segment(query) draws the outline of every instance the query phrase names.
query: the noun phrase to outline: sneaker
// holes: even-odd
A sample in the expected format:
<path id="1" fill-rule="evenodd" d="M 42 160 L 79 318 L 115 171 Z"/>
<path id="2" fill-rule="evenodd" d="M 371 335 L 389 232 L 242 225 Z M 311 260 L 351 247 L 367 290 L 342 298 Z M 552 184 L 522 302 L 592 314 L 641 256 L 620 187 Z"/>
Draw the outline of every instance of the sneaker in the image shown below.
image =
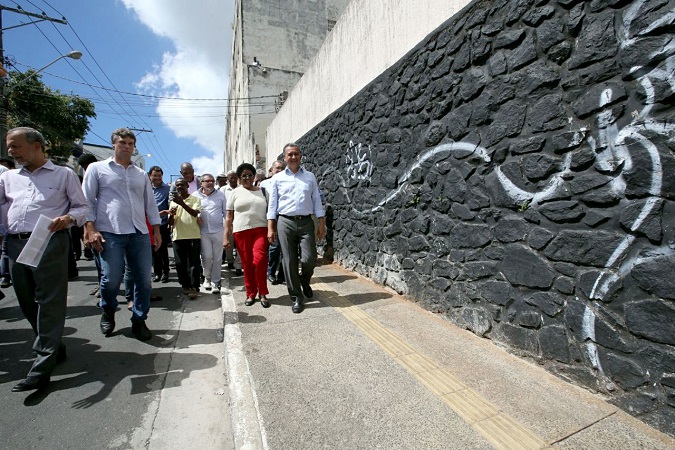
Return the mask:
<path id="1" fill-rule="evenodd" d="M 11 279 L 8 277 L 2 277 L 2 279 L 0 281 L 0 288 L 7 288 L 11 286 L 12 284 Z"/>
<path id="2" fill-rule="evenodd" d="M 146 341 L 152 339 L 152 334 L 146 325 L 145 321 L 140 320 L 138 321 L 132 321 L 132 333 L 138 340 L 142 341 Z"/>
<path id="3" fill-rule="evenodd" d="M 221 283 L 219 282 L 215 283 L 213 283 L 211 284 L 212 292 L 215 294 L 220 294 L 221 290 Z"/>
<path id="4" fill-rule="evenodd" d="M 210 280 L 208 279 L 206 279 L 203 284 L 203 287 L 206 292 L 207 292 L 211 291 L 212 287 L 212 284 Z"/>
<path id="5" fill-rule="evenodd" d="M 193 288 L 190 288 L 189 290 L 188 297 L 193 300 L 197 298 L 198 294 L 198 293 L 197 289 Z"/>

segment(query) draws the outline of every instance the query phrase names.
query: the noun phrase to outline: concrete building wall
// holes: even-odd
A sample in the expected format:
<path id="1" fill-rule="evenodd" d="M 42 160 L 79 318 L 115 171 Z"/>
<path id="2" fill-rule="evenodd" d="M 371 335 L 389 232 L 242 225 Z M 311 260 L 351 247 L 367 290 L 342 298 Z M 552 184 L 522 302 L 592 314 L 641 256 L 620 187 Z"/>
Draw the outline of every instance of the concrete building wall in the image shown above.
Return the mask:
<path id="1" fill-rule="evenodd" d="M 284 144 L 299 138 L 349 99 L 370 82 L 402 57 L 437 27 L 468 4 L 469 0 L 383 0 L 379 1 L 353 0 L 344 12 L 302 78 L 291 92 L 287 101 L 271 123 L 267 131 L 268 159 L 274 159 L 279 155 Z"/>
<path id="2" fill-rule="evenodd" d="M 480 0 L 469 4 L 297 141 L 303 149 L 303 165 L 316 174 L 327 201 L 327 250 L 339 264 L 397 290 L 461 327 L 536 360 L 556 374 L 602 392 L 613 403 L 666 432 L 675 435 L 675 176 L 675 54 L 672 31 L 675 8 L 672 1 Z M 339 54 L 334 61 L 322 59 L 325 73 L 344 71 Z"/>
<path id="3" fill-rule="evenodd" d="M 349 0 L 287 0 L 283 1 L 255 0 L 238 0 L 235 7 L 234 36 L 230 81 L 230 103 L 227 130 L 227 146 L 225 159 L 228 170 L 243 162 L 257 163 L 261 167 L 266 166 L 266 130 L 280 106 L 280 95 L 285 91 L 290 91 L 300 78 L 325 39 L 332 25 L 346 6 Z"/>

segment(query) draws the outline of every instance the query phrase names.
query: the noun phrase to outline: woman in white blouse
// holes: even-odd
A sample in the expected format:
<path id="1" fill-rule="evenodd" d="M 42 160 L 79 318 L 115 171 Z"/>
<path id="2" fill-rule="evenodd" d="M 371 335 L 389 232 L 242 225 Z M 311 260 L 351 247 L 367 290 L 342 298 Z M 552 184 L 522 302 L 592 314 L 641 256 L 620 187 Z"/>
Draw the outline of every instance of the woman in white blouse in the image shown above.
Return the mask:
<path id="1" fill-rule="evenodd" d="M 232 245 L 229 238 L 230 232 L 232 230 L 235 244 L 242 263 L 246 293 L 245 305 L 250 306 L 255 304 L 257 294 L 264 309 L 270 306 L 268 299 L 267 274 L 268 256 L 267 223 L 266 215 L 268 198 L 268 194 L 259 187 L 254 185 L 256 170 L 252 164 L 244 163 L 235 170 L 241 184 L 231 192 L 226 206 L 227 212 L 223 244 L 226 249 Z"/>

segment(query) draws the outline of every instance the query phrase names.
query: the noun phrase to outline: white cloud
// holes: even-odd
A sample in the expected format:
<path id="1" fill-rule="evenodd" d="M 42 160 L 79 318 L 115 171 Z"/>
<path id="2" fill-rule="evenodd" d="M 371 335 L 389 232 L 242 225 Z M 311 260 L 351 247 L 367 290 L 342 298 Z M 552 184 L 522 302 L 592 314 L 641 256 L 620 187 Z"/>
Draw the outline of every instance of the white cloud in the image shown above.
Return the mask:
<path id="1" fill-rule="evenodd" d="M 230 25 L 234 16 L 234 0 L 203 0 L 195 2 L 182 0 L 122 0 L 124 6 L 135 13 L 139 20 L 156 34 L 171 40 L 175 48 L 163 55 L 163 60 L 155 65 L 137 85 L 138 89 L 158 95 L 186 98 L 227 98 L 228 80 L 232 30 Z M 210 172 L 216 174 L 223 171 L 223 164 L 225 144 L 225 120 L 226 102 L 199 102 L 168 100 L 160 100 L 157 111 L 163 123 L 179 137 L 190 139 L 202 148 L 208 156 L 193 157 L 191 161 L 197 173 Z M 186 161 L 195 149 L 185 149 Z"/>

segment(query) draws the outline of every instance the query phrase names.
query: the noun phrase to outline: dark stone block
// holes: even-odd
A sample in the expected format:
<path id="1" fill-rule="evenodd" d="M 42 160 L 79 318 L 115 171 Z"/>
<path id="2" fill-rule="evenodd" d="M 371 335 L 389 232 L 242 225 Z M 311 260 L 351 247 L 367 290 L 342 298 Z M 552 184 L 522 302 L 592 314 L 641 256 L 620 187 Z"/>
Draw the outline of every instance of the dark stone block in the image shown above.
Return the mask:
<path id="1" fill-rule="evenodd" d="M 572 102 L 572 108 L 575 114 L 581 118 L 585 118 L 591 115 L 606 109 L 610 106 L 625 100 L 628 96 L 623 82 L 611 82 L 594 86 L 579 95 L 577 99 Z M 605 95 L 606 91 L 611 91 L 611 95 Z"/>
<path id="2" fill-rule="evenodd" d="M 401 268 L 405 270 L 410 270 L 414 268 L 414 262 L 412 259 L 408 258 L 404 258 L 402 262 L 401 263 Z"/>
<path id="3" fill-rule="evenodd" d="M 491 80 L 486 88 L 498 105 L 500 105 L 516 97 L 516 81 L 511 81 L 510 77 L 506 76 L 502 76 L 495 79 Z"/>
<path id="4" fill-rule="evenodd" d="M 448 291 L 446 292 L 441 301 L 444 306 L 449 309 L 462 307 L 471 303 L 470 299 L 457 283 L 452 285 Z"/>
<path id="5" fill-rule="evenodd" d="M 641 200 L 629 201 L 623 204 L 620 213 L 620 223 L 622 227 L 628 231 L 634 232 L 638 235 L 644 235 L 653 243 L 660 244 L 663 234 L 662 218 L 663 212 L 663 200 L 658 199 L 654 202 L 647 205 L 647 200 Z M 642 222 L 635 229 L 639 219 Z M 644 211 L 649 211 L 645 216 Z"/>
<path id="6" fill-rule="evenodd" d="M 555 270 L 562 274 L 570 277 L 574 277 L 576 276 L 578 267 L 576 265 L 567 263 L 557 262 L 554 265 Z"/>
<path id="7" fill-rule="evenodd" d="M 495 341 L 520 349 L 532 355 L 539 355 L 539 342 L 537 338 L 537 331 L 524 328 L 503 322 L 493 328 L 491 336 Z"/>
<path id="8" fill-rule="evenodd" d="M 416 235 L 409 239 L 408 244 L 410 251 L 414 252 L 427 251 L 430 247 L 427 241 L 423 236 Z"/>
<path id="9" fill-rule="evenodd" d="M 438 277 L 442 277 L 450 279 L 455 279 L 458 273 L 457 269 L 456 269 L 454 264 L 446 260 L 438 259 L 433 262 L 433 271 L 434 275 Z"/>
<path id="10" fill-rule="evenodd" d="M 532 9 L 535 3 L 535 0 L 516 0 L 508 2 L 508 12 L 506 12 L 506 24 L 510 25 L 516 22 L 523 17 L 525 13 Z"/>
<path id="11" fill-rule="evenodd" d="M 558 64 L 561 64 L 568 59 L 572 52 L 573 44 L 568 41 L 564 41 L 557 44 L 553 45 L 546 55 L 549 60 Z"/>
<path id="12" fill-rule="evenodd" d="M 532 105 L 528 114 L 528 123 L 534 132 L 552 131 L 564 127 L 567 121 L 565 112 L 562 106 L 562 99 L 561 94 L 555 93 L 543 97 L 538 100 Z"/>
<path id="13" fill-rule="evenodd" d="M 476 36 L 472 36 L 471 43 L 471 49 L 472 65 L 481 65 L 487 61 L 491 53 L 491 43 L 492 39 L 488 37 L 483 35 L 479 32 L 476 32 Z"/>
<path id="14" fill-rule="evenodd" d="M 460 85 L 460 90 L 459 92 L 462 99 L 466 102 L 476 97 L 483 90 L 487 83 L 488 77 L 483 69 L 476 67 L 472 67 L 463 75 L 463 79 Z"/>
<path id="15" fill-rule="evenodd" d="M 455 140 L 459 140 L 467 134 L 469 122 L 472 116 L 472 106 L 467 104 L 468 105 L 463 105 L 457 108 L 448 115 L 446 121 L 449 135 Z"/>
<path id="16" fill-rule="evenodd" d="M 624 314 L 627 328 L 633 333 L 637 335 L 654 341 L 671 345 L 675 345 L 675 308 L 663 300 L 649 299 L 630 302 L 625 305 L 624 310 Z M 671 271 L 670 278 L 673 278 Z"/>
<path id="17" fill-rule="evenodd" d="M 604 13 L 587 16 L 583 23 L 581 31 L 577 41 L 576 48 L 569 61 L 568 65 L 569 69 L 574 69 L 583 67 L 597 61 L 603 61 L 612 59 L 617 53 L 618 46 L 615 38 L 616 34 L 614 27 L 614 11 L 609 11 Z"/>
<path id="18" fill-rule="evenodd" d="M 562 276 L 556 279 L 554 283 L 554 288 L 560 292 L 564 294 L 570 295 L 574 294 L 575 286 L 574 280 L 568 277 Z"/>
<path id="19" fill-rule="evenodd" d="M 491 330 L 492 326 L 490 318 L 491 316 L 489 312 L 482 308 L 470 307 L 466 307 L 461 309 L 461 313 L 455 322 L 457 326 L 471 331 L 478 336 L 483 336 Z"/>
<path id="20" fill-rule="evenodd" d="M 386 133 L 386 139 L 388 143 L 397 143 L 401 142 L 402 133 L 400 129 L 398 128 L 390 128 Z"/>
<path id="21" fill-rule="evenodd" d="M 463 223 L 460 222 L 451 229 L 450 236 L 451 244 L 453 248 L 480 248 L 490 243 L 492 239 L 490 228 L 486 225 Z"/>
<path id="22" fill-rule="evenodd" d="M 609 374 L 613 381 L 617 383 L 623 389 L 634 389 L 645 384 L 649 380 L 645 372 L 641 366 L 632 360 L 614 353 L 608 352 L 603 365 Z"/>
<path id="23" fill-rule="evenodd" d="M 491 56 L 488 60 L 487 66 L 489 75 L 493 77 L 507 73 L 508 67 L 506 57 L 504 53 L 500 51 Z"/>
<path id="24" fill-rule="evenodd" d="M 435 290 L 439 292 L 444 292 L 448 290 L 452 283 L 448 280 L 444 278 L 435 278 L 430 281 L 429 285 Z"/>
<path id="25" fill-rule="evenodd" d="M 547 149 L 557 154 L 564 154 L 575 149 L 585 141 L 588 134 L 588 129 L 581 129 L 579 130 L 562 132 L 558 133 L 551 137 L 549 141 L 550 143 L 547 147 Z"/>
<path id="26" fill-rule="evenodd" d="M 538 181 L 547 179 L 553 174 L 561 171 L 561 161 L 544 154 L 537 154 L 539 155 L 534 155 L 524 158 L 523 173 L 530 181 Z"/>
<path id="27" fill-rule="evenodd" d="M 527 35 L 521 44 L 515 49 L 510 51 L 509 55 L 507 57 L 510 71 L 515 71 L 529 64 L 537 59 L 537 52 L 533 36 Z"/>
<path id="28" fill-rule="evenodd" d="M 474 262 L 468 262 L 464 264 L 463 271 L 466 279 L 471 281 L 480 279 L 490 277 L 495 275 L 497 271 L 497 263 L 493 261 L 478 261 Z"/>
<path id="29" fill-rule="evenodd" d="M 523 40 L 526 35 L 525 30 L 519 29 L 515 29 L 517 30 L 512 30 L 501 33 L 493 40 L 493 47 L 495 50 L 503 48 L 514 48 Z"/>
<path id="30" fill-rule="evenodd" d="M 563 41 L 566 37 L 565 26 L 559 18 L 554 17 L 546 21 L 536 28 L 536 32 L 537 42 L 539 46 L 544 53 L 548 52 L 553 46 Z"/>
<path id="31" fill-rule="evenodd" d="M 538 308 L 548 316 L 553 317 L 557 316 L 563 309 L 564 303 L 564 298 L 559 294 L 552 292 L 537 292 L 525 298 L 525 302 Z"/>
<path id="32" fill-rule="evenodd" d="M 513 137 L 520 134 L 523 128 L 527 109 L 526 106 L 516 101 L 512 101 L 502 106 L 494 115 L 492 124 L 480 134 L 484 137 L 484 146 L 489 147 L 497 143 L 507 136 Z"/>
<path id="33" fill-rule="evenodd" d="M 512 219 L 505 219 L 498 222 L 494 229 L 494 238 L 505 243 L 515 242 L 523 240 L 527 234 L 529 226 L 523 219 L 510 218 Z"/>
<path id="34" fill-rule="evenodd" d="M 521 154 L 537 152 L 543 148 L 546 141 L 546 138 L 542 136 L 534 136 L 529 138 L 514 142 L 510 145 L 509 150 L 513 155 L 517 155 Z"/>
<path id="35" fill-rule="evenodd" d="M 635 350 L 635 346 L 628 343 L 622 336 L 622 332 L 613 327 L 602 318 L 596 317 L 594 324 L 595 334 L 595 342 L 607 348 L 625 353 L 631 353 Z"/>
<path id="36" fill-rule="evenodd" d="M 524 71 L 521 83 L 521 91 L 526 94 L 530 94 L 539 90 L 548 90 L 555 87 L 561 79 L 556 69 L 543 61 L 537 61 L 526 68 Z"/>
<path id="37" fill-rule="evenodd" d="M 577 222 L 586 214 L 583 207 L 578 201 L 556 201 L 554 202 L 547 203 L 539 207 L 539 212 L 545 217 L 555 223 L 572 223 Z"/>
<path id="38" fill-rule="evenodd" d="M 445 56 L 435 68 L 430 72 L 431 79 L 436 80 L 448 74 L 451 70 L 453 66 L 454 62 L 454 58 L 447 56 Z"/>
<path id="39" fill-rule="evenodd" d="M 579 197 L 585 204 L 589 206 L 600 207 L 609 207 L 618 204 L 621 199 L 621 195 L 613 190 L 604 188 L 605 189 L 596 190 L 585 193 Z"/>
<path id="40" fill-rule="evenodd" d="M 569 345 L 567 335 L 564 327 L 559 325 L 551 325 L 543 327 L 539 330 L 539 343 L 543 357 L 547 359 L 554 359 L 563 363 L 570 363 L 570 358 Z"/>
<path id="41" fill-rule="evenodd" d="M 464 202 L 466 195 L 466 183 L 463 175 L 457 169 L 453 169 L 446 174 L 442 194 L 446 198 L 454 202 Z"/>
<path id="42" fill-rule="evenodd" d="M 501 306 L 506 306 L 510 304 L 512 300 L 512 288 L 509 283 L 502 281 L 487 281 L 477 286 L 478 293 L 487 301 L 493 304 Z"/>
<path id="43" fill-rule="evenodd" d="M 569 262 L 589 266 L 604 267 L 609 258 L 616 248 L 623 240 L 623 234 L 597 230 L 590 231 L 570 230 L 562 230 L 547 247 L 544 251 L 545 255 L 551 260 Z"/>
<path id="44" fill-rule="evenodd" d="M 457 203 L 452 203 L 451 209 L 453 213 L 458 218 L 462 220 L 469 221 L 474 219 L 475 215 L 467 206 Z"/>
<path id="45" fill-rule="evenodd" d="M 608 270 L 601 271 L 595 270 L 583 272 L 579 277 L 577 285 L 580 291 L 588 298 L 594 300 L 600 300 L 606 302 L 611 302 L 613 294 L 623 288 L 623 284 L 622 280 L 614 271 Z M 606 288 L 601 287 L 608 283 Z"/>
<path id="46" fill-rule="evenodd" d="M 533 311 L 526 311 L 519 315 L 518 320 L 518 325 L 523 326 L 521 327 L 528 328 L 537 329 L 541 327 L 542 322 L 542 318 L 540 314 Z"/>
<path id="47" fill-rule="evenodd" d="M 516 285 L 537 288 L 550 288 L 555 277 L 555 273 L 547 261 L 538 256 L 536 253 L 525 247 L 513 244 L 506 247 L 504 258 L 501 262 L 499 268 L 510 283 Z"/>
<path id="48" fill-rule="evenodd" d="M 598 226 L 608 221 L 609 221 L 610 217 L 593 210 L 588 210 L 582 221 L 586 225 L 593 228 Z"/>
<path id="49" fill-rule="evenodd" d="M 431 233 L 437 236 L 450 234 L 452 230 L 456 224 L 456 221 L 449 217 L 445 215 L 434 215 L 431 221 Z"/>
<path id="50" fill-rule="evenodd" d="M 469 45 L 462 45 L 454 56 L 453 71 L 459 73 L 463 72 L 470 66 L 471 62 L 471 50 Z"/>
<path id="51" fill-rule="evenodd" d="M 572 153 L 570 165 L 570 169 L 574 171 L 584 170 L 588 168 L 592 165 L 595 160 L 595 153 L 590 148 L 584 147 Z"/>
<path id="52" fill-rule="evenodd" d="M 644 151 L 631 152 L 632 164 L 631 168 L 623 172 L 626 183 L 626 187 L 625 194 L 626 198 L 646 197 L 650 195 L 652 187 L 654 167 L 648 152 Z M 668 177 L 664 177 L 665 181 Z M 659 193 L 653 193 L 657 195 Z"/>
<path id="53" fill-rule="evenodd" d="M 537 250 L 541 250 L 553 239 L 554 235 L 552 232 L 544 228 L 539 227 L 535 227 L 530 230 L 527 242 L 529 246 Z"/>
<path id="54" fill-rule="evenodd" d="M 532 27 L 536 27 L 542 23 L 546 19 L 552 17 L 555 12 L 553 7 L 549 5 L 539 8 L 535 8 L 525 13 L 522 18 L 523 22 Z"/>

